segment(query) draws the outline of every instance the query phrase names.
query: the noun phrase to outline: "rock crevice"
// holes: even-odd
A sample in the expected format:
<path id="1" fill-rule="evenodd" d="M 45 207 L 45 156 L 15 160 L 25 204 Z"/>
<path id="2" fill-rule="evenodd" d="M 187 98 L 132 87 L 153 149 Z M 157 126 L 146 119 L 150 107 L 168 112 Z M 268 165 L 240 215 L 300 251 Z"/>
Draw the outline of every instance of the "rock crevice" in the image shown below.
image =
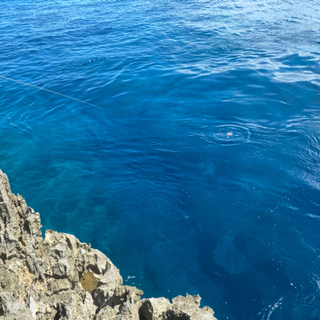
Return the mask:
<path id="1" fill-rule="evenodd" d="M 81 242 L 73 235 L 47 230 L 42 238 L 40 215 L 27 205 L 22 196 L 12 194 L 7 176 L 0 169 L 0 320 L 121 320 L 216 320 L 213 310 L 208 307 L 200 308 L 200 297 L 187 295 L 185 297 L 179 296 L 170 301 L 164 298 L 157 298 L 141 299 L 143 292 L 135 287 L 125 286 L 119 271 L 109 259 L 101 252 Z"/>

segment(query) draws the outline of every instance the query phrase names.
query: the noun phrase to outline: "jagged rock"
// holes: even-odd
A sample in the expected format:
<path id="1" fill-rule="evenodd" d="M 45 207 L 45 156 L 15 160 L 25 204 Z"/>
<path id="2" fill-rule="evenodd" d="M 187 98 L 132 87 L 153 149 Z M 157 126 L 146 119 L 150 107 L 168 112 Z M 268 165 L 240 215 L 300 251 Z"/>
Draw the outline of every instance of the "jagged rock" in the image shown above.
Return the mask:
<path id="1" fill-rule="evenodd" d="M 21 289 L 21 284 L 20 286 L 18 275 L 14 272 L 13 271 L 2 266 L 0 268 L 0 279 L 1 291 L 9 292 L 10 293 L 14 293 Z"/>
<path id="2" fill-rule="evenodd" d="M 87 292 L 83 290 L 84 291 L 68 290 L 70 291 L 60 293 L 54 296 L 53 304 L 56 311 L 55 319 L 66 320 L 84 320 L 93 319 L 96 312 L 97 307 L 93 304 L 93 300 L 91 295 Z"/>
<path id="3" fill-rule="evenodd" d="M 139 319 L 140 298 L 143 292 L 135 287 L 125 286 L 116 286 L 113 290 L 107 291 L 109 289 L 105 286 L 97 288 L 95 302 L 100 303 L 100 308 L 95 320 L 134 320 Z M 105 293 L 104 288 L 107 290 Z"/>
<path id="4" fill-rule="evenodd" d="M 125 286 L 119 271 L 107 257 L 102 253 L 81 242 L 72 235 L 47 230 L 43 239 L 41 231 L 40 215 L 28 206 L 23 198 L 19 195 L 12 195 L 6 175 L 0 169 L 0 320 L 128 320 L 216 320 L 213 316 L 213 310 L 208 307 L 200 308 L 200 296 L 175 297 L 172 302 L 164 298 L 141 299 L 143 292 L 135 287 Z"/>
<path id="5" fill-rule="evenodd" d="M 15 299 L 12 294 L 11 294 L 7 292 L 0 292 L 0 316 L 4 316 L 6 320 L 34 320 L 31 310 L 26 307 L 21 301 Z"/>
<path id="6" fill-rule="evenodd" d="M 167 313 L 171 305 L 170 301 L 168 299 L 162 298 L 152 298 L 148 299 L 144 299 L 139 310 L 139 316 L 141 320 L 153 320 L 164 319 L 167 317 Z"/>
<path id="7" fill-rule="evenodd" d="M 199 308 L 201 299 L 199 295 L 193 296 L 187 294 L 186 297 L 179 296 L 172 299 L 172 305 L 168 311 L 169 320 L 170 319 L 193 320 L 214 320 L 213 314 L 213 310 L 209 307 L 205 307 L 202 309 Z"/>
<path id="8" fill-rule="evenodd" d="M 187 294 L 186 297 L 180 296 L 177 297 L 172 300 L 172 304 L 168 299 L 162 298 L 154 298 L 146 299 L 142 300 L 141 306 L 139 310 L 139 314 L 140 320 L 207 320 L 213 320 L 217 319 L 213 315 L 213 310 L 208 307 L 200 308 L 200 301 L 201 299 L 199 295 L 192 296 Z"/>

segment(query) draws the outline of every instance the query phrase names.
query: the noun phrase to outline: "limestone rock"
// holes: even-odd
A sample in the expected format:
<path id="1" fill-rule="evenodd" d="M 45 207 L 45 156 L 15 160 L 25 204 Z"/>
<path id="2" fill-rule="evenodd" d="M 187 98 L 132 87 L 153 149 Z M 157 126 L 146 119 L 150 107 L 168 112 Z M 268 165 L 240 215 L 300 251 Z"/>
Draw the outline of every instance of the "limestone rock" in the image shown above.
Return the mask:
<path id="1" fill-rule="evenodd" d="M 169 310 L 171 305 L 169 300 L 164 298 L 152 298 L 148 299 L 144 299 L 139 310 L 139 316 L 141 320 L 152 320 L 165 319 L 167 318 L 168 310 Z"/>
<path id="2" fill-rule="evenodd" d="M 142 300 L 141 306 L 139 310 L 139 314 L 140 320 L 217 320 L 213 315 L 214 313 L 212 309 L 208 307 L 200 308 L 200 301 L 201 299 L 199 295 L 193 296 L 187 294 L 186 297 L 180 296 L 177 297 L 172 300 L 172 304 L 168 299 L 162 298 L 153 298 Z"/>
<path id="3" fill-rule="evenodd" d="M 187 295 L 185 297 L 179 296 L 173 299 L 172 304 L 168 299 L 160 298 L 141 299 L 143 292 L 135 287 L 125 286 L 119 271 L 107 257 L 102 253 L 81 242 L 72 235 L 47 230 L 43 239 L 41 231 L 40 215 L 27 205 L 24 199 L 19 195 L 13 195 L 6 175 L 0 169 L 0 320 L 139 320 L 214 320 L 213 310 L 208 307 L 200 308 L 200 297 Z"/>
<path id="4" fill-rule="evenodd" d="M 11 294 L 7 292 L 0 292 L 0 316 L 4 316 L 6 320 L 34 320 L 31 310 L 26 307 L 21 301 L 15 299 L 12 294 Z"/>
<path id="5" fill-rule="evenodd" d="M 200 301 L 201 299 L 199 295 L 193 296 L 187 294 L 186 297 L 178 296 L 172 300 L 172 305 L 168 311 L 169 319 L 194 320 L 214 320 L 213 314 L 213 310 L 207 306 L 200 310 Z"/>

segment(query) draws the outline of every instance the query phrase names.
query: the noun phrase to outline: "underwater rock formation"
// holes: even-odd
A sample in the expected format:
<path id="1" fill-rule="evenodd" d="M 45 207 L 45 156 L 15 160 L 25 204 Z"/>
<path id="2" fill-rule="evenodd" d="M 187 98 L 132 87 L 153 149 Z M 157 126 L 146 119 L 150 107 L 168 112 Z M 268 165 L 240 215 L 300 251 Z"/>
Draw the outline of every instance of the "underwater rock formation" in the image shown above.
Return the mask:
<path id="1" fill-rule="evenodd" d="M 12 194 L 7 176 L 0 169 L 0 320 L 32 320 L 36 319 L 49 320 L 121 320 L 216 320 L 213 310 L 208 307 L 200 308 L 200 297 L 188 295 L 185 297 L 179 296 L 170 301 L 164 298 L 157 298 L 141 299 L 143 292 L 135 287 L 125 286 L 119 271 L 107 257 L 102 253 L 81 242 L 72 235 L 47 230 L 43 239 L 41 231 L 40 215 L 27 205 L 22 196 Z"/>

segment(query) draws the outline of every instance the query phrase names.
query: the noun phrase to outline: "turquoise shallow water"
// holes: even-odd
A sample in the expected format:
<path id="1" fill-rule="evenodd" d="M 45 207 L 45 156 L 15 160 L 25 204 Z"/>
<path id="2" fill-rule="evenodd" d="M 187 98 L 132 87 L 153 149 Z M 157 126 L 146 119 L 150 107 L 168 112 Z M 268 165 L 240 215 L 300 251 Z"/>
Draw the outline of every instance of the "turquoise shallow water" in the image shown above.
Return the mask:
<path id="1" fill-rule="evenodd" d="M 0 78 L 0 168 L 9 176 L 13 191 L 24 195 L 28 204 L 41 213 L 43 228 L 71 233 L 107 254 L 120 269 L 126 284 L 139 286 L 147 296 L 164 296 L 171 298 L 179 294 L 201 294 L 204 303 L 214 308 L 218 319 L 320 319 L 320 213 L 320 63 L 320 6 L 317 1 L 280 0 L 172 1 L 127 0 L 119 1 L 48 1 L 6 0 L 0 2 L 0 76 L 8 77 L 89 102 L 99 108 L 48 92 Z"/>

